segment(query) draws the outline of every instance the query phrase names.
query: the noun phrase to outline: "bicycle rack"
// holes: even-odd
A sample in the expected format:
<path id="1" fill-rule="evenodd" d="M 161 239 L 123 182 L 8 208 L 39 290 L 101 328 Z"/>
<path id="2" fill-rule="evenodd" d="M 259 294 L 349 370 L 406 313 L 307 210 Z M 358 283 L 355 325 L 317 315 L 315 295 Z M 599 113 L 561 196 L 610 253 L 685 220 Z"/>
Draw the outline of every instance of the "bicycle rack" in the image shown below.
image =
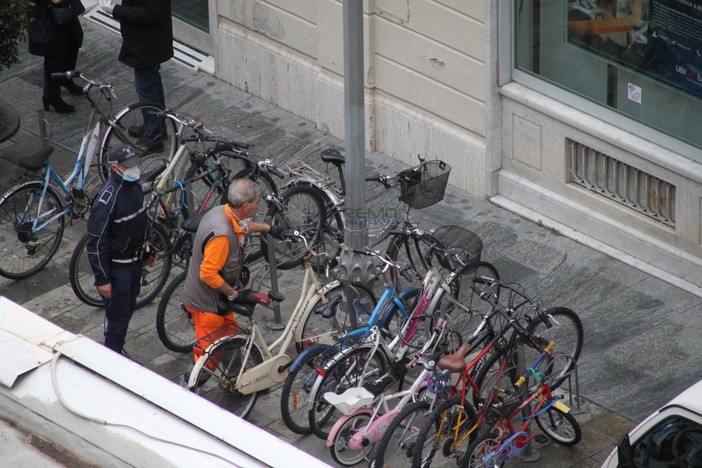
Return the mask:
<path id="1" fill-rule="evenodd" d="M 275 249 L 273 245 L 272 238 L 267 243 L 269 263 L 268 267 L 271 280 L 271 291 L 279 295 L 277 269 L 276 264 Z M 276 301 L 272 302 L 274 314 L 273 321 L 268 323 L 269 328 L 273 330 L 283 330 L 286 325 L 282 321 L 280 309 L 280 303 Z M 260 234 L 264 236 L 269 234 Z"/>

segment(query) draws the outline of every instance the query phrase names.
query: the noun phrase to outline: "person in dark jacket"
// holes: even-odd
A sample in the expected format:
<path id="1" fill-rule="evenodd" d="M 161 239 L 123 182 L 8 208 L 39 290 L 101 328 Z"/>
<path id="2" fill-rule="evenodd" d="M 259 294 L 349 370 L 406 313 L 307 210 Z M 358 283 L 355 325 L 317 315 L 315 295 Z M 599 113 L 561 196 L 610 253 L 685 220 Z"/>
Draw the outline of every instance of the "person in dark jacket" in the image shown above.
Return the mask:
<path id="1" fill-rule="evenodd" d="M 28 39 L 29 51 L 32 55 L 44 56 L 43 77 L 43 89 L 42 102 L 45 111 L 49 111 L 52 106 L 58 113 L 71 113 L 75 112 L 75 107 L 63 101 L 60 95 L 60 89 L 63 85 L 72 95 L 82 95 L 82 88 L 69 79 L 57 80 L 51 78 L 51 74 L 73 70 L 76 66 L 79 50 L 82 45 L 83 37 L 83 31 L 78 16 L 86 11 L 80 0 L 35 0 L 35 7 L 45 9 L 48 16 L 51 8 L 71 7 L 75 16 L 69 21 L 61 25 L 53 23 L 53 32 L 50 42 L 35 42 L 31 36 Z"/>
<path id="2" fill-rule="evenodd" d="M 101 8 L 120 22 L 120 28 L 123 41 L 119 54 L 119 60 L 134 69 L 134 79 L 137 96 L 140 100 L 158 103 L 165 107 L 165 96 L 159 66 L 173 57 L 173 35 L 171 11 L 171 0 L 123 0 L 121 4 L 114 4 L 112 0 L 99 0 Z M 131 135 L 139 138 L 137 145 L 140 149 L 151 153 L 164 151 L 163 141 L 166 137 L 165 121 L 148 113 L 144 118 L 144 126 L 127 129 Z"/>
<path id="3" fill-rule="evenodd" d="M 109 152 L 109 160 L 111 167 L 110 176 L 94 199 L 87 225 L 89 236 L 87 247 L 88 258 L 95 278 L 95 284 L 104 301 L 106 315 L 104 335 L 104 346 L 122 354 L 128 328 L 140 289 L 142 271 L 143 247 L 147 237 L 148 219 L 144 207 L 144 197 L 141 186 L 138 181 L 140 159 L 137 154 L 131 147 L 124 145 L 117 145 Z"/>

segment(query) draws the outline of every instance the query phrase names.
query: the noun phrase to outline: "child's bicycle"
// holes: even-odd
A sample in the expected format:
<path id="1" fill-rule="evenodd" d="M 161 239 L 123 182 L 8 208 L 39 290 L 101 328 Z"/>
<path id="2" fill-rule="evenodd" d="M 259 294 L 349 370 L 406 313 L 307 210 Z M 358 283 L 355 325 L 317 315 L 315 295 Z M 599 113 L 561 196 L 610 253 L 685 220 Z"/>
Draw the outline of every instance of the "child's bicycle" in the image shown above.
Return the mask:
<path id="1" fill-rule="evenodd" d="M 557 443 L 566 446 L 572 446 L 578 443 L 582 436 L 581 427 L 571 413 L 569 407 L 552 393 L 554 382 L 543 371 L 547 358 L 552 352 L 555 342 L 551 341 L 526 371 L 511 386 L 509 380 L 505 379 L 494 391 L 494 399 L 487 410 L 497 418 L 486 432 L 478 435 L 467 448 L 466 453 L 460 464 L 461 468 L 500 467 L 508 460 L 520 455 L 537 435 L 529 432 L 531 424 L 535 420 L 541 430 Z M 506 376 L 519 375 L 516 366 L 508 369 L 503 369 L 501 375 Z M 513 421 L 520 417 L 524 421 L 516 428 Z"/>
<path id="2" fill-rule="evenodd" d="M 435 366 L 438 358 L 446 353 L 450 342 L 447 338 L 447 321 L 440 316 L 436 322 L 432 335 L 426 343 L 405 366 L 409 370 L 420 364 L 423 368 L 408 388 L 387 394 L 382 392 L 371 383 L 362 387 L 353 387 L 340 394 L 329 392 L 324 395 L 325 399 L 343 413 L 331 429 L 326 441 L 333 459 L 338 463 L 345 466 L 351 466 L 365 459 L 373 452 L 376 443 L 381 443 L 379 449 L 385 453 L 391 438 L 396 438 L 391 443 L 405 447 L 410 446 L 419 429 L 419 425 L 425 415 L 431 411 L 436 400 L 431 398 L 429 389 L 432 384 L 432 375 L 436 376 Z M 394 459 L 390 449 L 385 460 L 392 463 L 402 461 Z"/>
<path id="3" fill-rule="evenodd" d="M 29 277 L 41 270 L 56 254 L 62 239 L 66 223 L 83 218 L 89 209 L 92 198 L 102 184 L 99 168 L 91 170 L 94 161 L 98 162 L 105 156 L 106 144 L 120 142 L 131 143 L 129 135 L 116 124 L 116 120 L 100 106 L 102 97 L 109 101 L 113 98 L 112 85 L 89 78 L 78 72 L 52 73 L 54 79 L 78 77 L 86 83 L 83 92 L 91 106 L 92 110 L 73 170 L 64 180 L 48 161 L 54 147 L 49 146 L 29 156 L 19 159 L 19 165 L 33 174 L 32 178 L 9 189 L 0 199 L 0 238 L 4 239 L 0 257 L 0 275 L 12 279 L 21 279 Z M 105 129 L 111 129 L 110 138 L 99 147 L 98 140 Z M 140 103 L 132 107 L 160 111 L 158 106 L 147 103 Z M 100 96 L 96 101 L 90 93 L 97 88 Z"/>

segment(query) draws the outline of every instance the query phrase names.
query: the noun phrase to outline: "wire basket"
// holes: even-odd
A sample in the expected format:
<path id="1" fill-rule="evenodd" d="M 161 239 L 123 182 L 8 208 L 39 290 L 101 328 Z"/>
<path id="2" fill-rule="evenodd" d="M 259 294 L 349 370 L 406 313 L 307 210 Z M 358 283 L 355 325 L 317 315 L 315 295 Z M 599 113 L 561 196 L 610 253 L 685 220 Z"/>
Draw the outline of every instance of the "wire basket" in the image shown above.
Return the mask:
<path id="1" fill-rule="evenodd" d="M 399 200 L 412 208 L 419 209 L 425 208 L 435 204 L 443 199 L 451 169 L 451 166 L 444 162 L 439 160 L 434 160 L 430 161 L 426 161 L 419 165 L 403 171 L 396 176 L 400 186 L 400 192 Z"/>
<path id="2" fill-rule="evenodd" d="M 478 235 L 462 227 L 453 225 L 448 225 L 437 228 L 432 234 L 432 241 L 435 242 L 440 249 L 444 249 L 454 255 L 450 257 L 457 274 L 464 274 L 475 271 L 479 267 L 482 250 L 482 241 Z M 449 262 L 441 255 L 439 258 L 439 262 L 442 267 L 447 269 L 451 269 Z"/>

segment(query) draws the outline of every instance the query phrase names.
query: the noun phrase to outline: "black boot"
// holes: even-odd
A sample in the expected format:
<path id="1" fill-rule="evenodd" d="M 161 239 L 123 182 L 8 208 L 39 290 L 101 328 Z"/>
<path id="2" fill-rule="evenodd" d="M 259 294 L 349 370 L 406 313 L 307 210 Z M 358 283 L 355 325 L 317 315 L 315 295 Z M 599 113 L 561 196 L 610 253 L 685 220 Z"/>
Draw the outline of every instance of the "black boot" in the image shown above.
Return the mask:
<path id="1" fill-rule="evenodd" d="M 45 111 L 49 111 L 51 106 L 55 108 L 58 113 L 66 114 L 75 112 L 75 106 L 65 103 L 60 97 L 52 98 L 42 97 L 43 106 Z"/>
<path id="2" fill-rule="evenodd" d="M 70 80 L 66 80 L 66 82 L 62 83 L 61 86 L 65 88 L 71 95 L 79 96 L 83 94 L 83 89 L 72 81 Z"/>

